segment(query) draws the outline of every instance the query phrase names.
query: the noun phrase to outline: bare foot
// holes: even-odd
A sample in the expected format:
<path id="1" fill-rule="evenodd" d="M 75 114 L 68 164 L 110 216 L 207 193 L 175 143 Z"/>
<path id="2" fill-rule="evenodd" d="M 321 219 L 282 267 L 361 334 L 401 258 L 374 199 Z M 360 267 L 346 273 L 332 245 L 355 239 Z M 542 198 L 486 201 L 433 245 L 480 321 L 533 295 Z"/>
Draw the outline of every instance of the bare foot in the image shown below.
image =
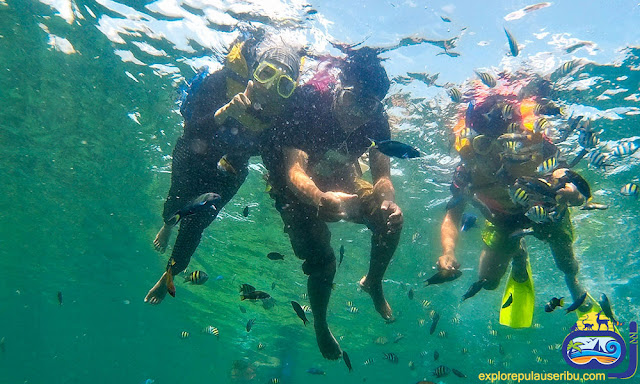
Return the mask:
<path id="1" fill-rule="evenodd" d="M 318 323 L 315 323 L 314 326 L 315 327 L 317 343 L 319 347 L 320 351 L 325 358 L 331 360 L 337 360 L 341 356 L 342 352 L 340 347 L 337 341 L 327 326 L 318 325 Z"/>
<path id="2" fill-rule="evenodd" d="M 391 308 L 384 296 L 381 282 L 375 283 L 370 283 L 366 280 L 368 276 L 364 276 L 359 283 L 360 288 L 364 291 L 368 293 L 371 297 L 374 303 L 375 308 L 381 315 L 385 321 L 390 322 L 395 321 Z"/>
<path id="3" fill-rule="evenodd" d="M 150 289 L 143 301 L 151 304 L 156 305 L 162 302 L 168 291 L 168 274 L 169 273 L 165 272 L 155 285 Z"/>
<path id="4" fill-rule="evenodd" d="M 165 252 L 167 247 L 170 235 L 173 227 L 165 224 L 160 230 L 157 234 L 153 242 L 155 250 L 163 254 Z"/>

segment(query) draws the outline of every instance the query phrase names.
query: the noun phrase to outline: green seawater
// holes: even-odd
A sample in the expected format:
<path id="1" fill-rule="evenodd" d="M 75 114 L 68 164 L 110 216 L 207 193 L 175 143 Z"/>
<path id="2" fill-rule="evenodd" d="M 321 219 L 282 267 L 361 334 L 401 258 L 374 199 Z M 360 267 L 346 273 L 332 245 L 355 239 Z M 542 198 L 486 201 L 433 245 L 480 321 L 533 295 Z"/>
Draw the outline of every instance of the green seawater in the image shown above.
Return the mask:
<path id="1" fill-rule="evenodd" d="M 465 272 L 457 282 L 431 287 L 422 286 L 440 253 L 439 234 L 452 166 L 438 162 L 448 154 L 446 128 L 419 136 L 405 130 L 397 135 L 431 154 L 424 160 L 405 162 L 393 160 L 398 203 L 406 214 L 401 244 L 386 274 L 385 291 L 398 320 L 386 325 L 356 283 L 368 269 L 369 232 L 361 224 L 331 223 L 334 249 L 345 246 L 345 258 L 336 275 L 329 315 L 330 326 L 355 367 L 350 374 L 342 361 L 325 361 L 318 351 L 312 325 L 303 326 L 288 303 L 292 300 L 305 304 L 306 279 L 286 237 L 281 220 L 265 190 L 264 171 L 256 157 L 244 187 L 206 232 L 189 268 L 205 270 L 211 279 L 203 286 L 184 284 L 177 278 L 177 296 L 152 307 L 142 300 L 162 272 L 168 256 L 155 253 L 151 242 L 161 224 L 162 205 L 170 184 L 170 154 L 182 128 L 175 101 L 176 89 L 170 78 L 155 76 L 151 68 L 123 62 L 91 18 L 79 19 L 72 26 L 37 1 L 0 1 L 0 338 L 5 340 L 0 353 L 0 383 L 144 383 L 148 378 L 158 383 L 230 383 L 233 361 L 243 360 L 254 366 L 253 382 L 266 383 L 277 377 L 281 383 L 412 383 L 423 379 L 453 383 L 475 382 L 481 372 L 575 372 L 564 361 L 558 348 L 576 318 L 560 310 L 546 315 L 542 307 L 551 297 L 569 295 L 546 245 L 528 238 L 537 293 L 534 328 L 511 330 L 497 324 L 503 286 L 492 292 L 486 291 L 461 304 L 460 297 L 475 279 L 481 240 L 478 228 L 462 234 L 457 251 Z M 619 195 L 620 186 L 637 178 L 637 162 L 611 176 L 582 164 L 580 170 L 610 209 L 602 212 L 573 211 L 576 233 L 575 250 L 581 262 L 581 278 L 595 297 L 606 292 L 623 322 L 638 319 L 640 234 L 637 201 Z M 615 140 L 640 134 L 637 115 L 602 123 Z M 239 300 L 238 287 L 244 282 L 271 293 L 277 304 L 272 308 Z M 64 54 L 51 48 L 41 22 L 54 34 L 65 35 L 78 53 Z M 623 65 L 591 69 L 607 80 L 626 74 L 637 88 L 638 75 Z M 585 92 L 558 92 L 557 99 L 612 108 Z M 431 372 L 441 364 L 460 370 L 468 376 L 435 378 Z M 442 128 L 449 117 L 417 113 L 414 124 L 437 121 Z M 429 335 L 432 309 L 442 315 L 435 334 Z M 284 261 L 270 261 L 265 254 L 275 251 L 285 254 Z M 209 324 L 219 329 L 220 337 L 201 333 Z M 327 372 L 323 377 L 305 373 L 311 366 Z M 398 355 L 398 365 L 384 359 L 384 352 Z M 349 312 L 345 302 L 352 300 L 359 313 Z M 250 318 L 257 319 L 250 333 L 244 327 Z M 381 335 L 389 340 L 384 346 L 373 342 Z M 242 209 L 249 204 L 251 213 L 244 219 Z M 63 304 L 58 304 L 57 291 L 62 292 Z M 414 300 L 408 298 L 409 289 L 416 291 Z M 405 337 L 394 343 L 397 333 Z M 627 338 L 627 324 L 621 332 Z M 374 364 L 362 364 L 373 357 Z"/>

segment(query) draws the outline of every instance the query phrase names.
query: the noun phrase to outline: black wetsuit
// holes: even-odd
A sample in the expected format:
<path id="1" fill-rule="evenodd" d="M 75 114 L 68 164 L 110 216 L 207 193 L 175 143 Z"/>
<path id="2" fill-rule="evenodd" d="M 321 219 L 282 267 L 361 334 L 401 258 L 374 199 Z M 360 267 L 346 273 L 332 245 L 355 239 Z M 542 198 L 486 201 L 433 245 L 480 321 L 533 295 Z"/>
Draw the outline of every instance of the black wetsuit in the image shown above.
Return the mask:
<path id="1" fill-rule="evenodd" d="M 173 152 L 171 186 L 164 207 L 163 217 L 166 223 L 178 210 L 203 193 L 212 192 L 219 194 L 221 199 L 215 202 L 216 209 L 207 210 L 184 218 L 180 221 L 180 227 L 169 264 L 174 275 L 186 268 L 200 241 L 203 231 L 216 217 L 219 212 L 234 196 L 248 175 L 248 161 L 251 156 L 259 154 L 260 136 L 247 132 L 236 120 L 228 119 L 221 127 L 214 122 L 214 112 L 231 100 L 227 93 L 227 77 L 238 78 L 236 74 L 225 68 L 206 76 L 196 91 L 188 95 L 181 109 L 185 118 L 183 134 L 178 140 Z M 217 169 L 217 163 L 225 154 L 235 169 L 235 173 Z"/>
<path id="2" fill-rule="evenodd" d="M 289 235 L 295 255 L 304 261 L 303 270 L 307 275 L 335 264 L 335 255 L 330 243 L 331 234 L 326 222 L 317 217 L 317 207 L 305 203 L 299 200 L 287 186 L 286 181 L 287 175 L 281 149 L 291 147 L 304 151 L 308 156 L 308 173 L 319 188 L 324 191 L 337 190 L 358 194 L 366 207 L 361 217 L 350 220 L 365 224 L 372 230 L 375 237 L 386 233 L 386 224 L 379 209 L 380 204 L 372 198 L 372 185 L 361 179 L 356 167 L 358 158 L 371 146 L 371 139 L 378 141 L 390 139 L 390 130 L 386 116 L 381 110 L 371 121 L 363 125 L 350 134 L 345 133 L 333 115 L 332 108 L 333 96 L 331 91 L 323 92 L 310 85 L 306 85 L 296 90 L 288 115 L 280 124 L 276 124 L 269 137 L 271 144 L 264 146 L 270 151 L 262 155 L 264 163 L 269 171 L 275 205 L 281 216 L 285 226 L 285 232 Z M 391 245 L 397 245 L 397 238 L 387 242 Z"/>

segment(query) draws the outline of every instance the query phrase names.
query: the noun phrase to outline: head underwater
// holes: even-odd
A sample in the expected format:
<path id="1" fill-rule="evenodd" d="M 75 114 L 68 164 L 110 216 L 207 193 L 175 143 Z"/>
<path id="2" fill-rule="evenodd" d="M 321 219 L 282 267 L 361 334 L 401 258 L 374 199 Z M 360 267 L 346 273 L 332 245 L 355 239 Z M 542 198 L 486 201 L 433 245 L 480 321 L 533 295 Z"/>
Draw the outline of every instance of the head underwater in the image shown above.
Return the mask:
<path id="1" fill-rule="evenodd" d="M 347 55 L 346 61 L 342 71 L 342 79 L 343 86 L 351 86 L 358 90 L 363 96 L 372 97 L 380 101 L 385 97 L 390 87 L 390 82 L 386 71 L 382 65 L 383 59 L 378 56 L 384 50 L 380 48 L 364 47 L 355 50 L 353 46 L 333 43 L 333 46 L 337 48 Z"/>

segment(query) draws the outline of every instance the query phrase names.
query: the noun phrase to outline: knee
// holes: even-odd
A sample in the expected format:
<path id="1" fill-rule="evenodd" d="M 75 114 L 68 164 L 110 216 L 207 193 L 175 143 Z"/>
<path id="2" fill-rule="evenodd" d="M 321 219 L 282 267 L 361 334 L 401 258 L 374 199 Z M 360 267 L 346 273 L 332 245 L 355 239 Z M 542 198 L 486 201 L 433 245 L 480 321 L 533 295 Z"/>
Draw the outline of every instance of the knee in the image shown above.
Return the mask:
<path id="1" fill-rule="evenodd" d="M 308 260 L 304 262 L 302 266 L 303 272 L 307 275 L 321 276 L 325 276 L 332 279 L 336 272 L 336 261 L 335 257 L 331 258 L 310 262 Z"/>

